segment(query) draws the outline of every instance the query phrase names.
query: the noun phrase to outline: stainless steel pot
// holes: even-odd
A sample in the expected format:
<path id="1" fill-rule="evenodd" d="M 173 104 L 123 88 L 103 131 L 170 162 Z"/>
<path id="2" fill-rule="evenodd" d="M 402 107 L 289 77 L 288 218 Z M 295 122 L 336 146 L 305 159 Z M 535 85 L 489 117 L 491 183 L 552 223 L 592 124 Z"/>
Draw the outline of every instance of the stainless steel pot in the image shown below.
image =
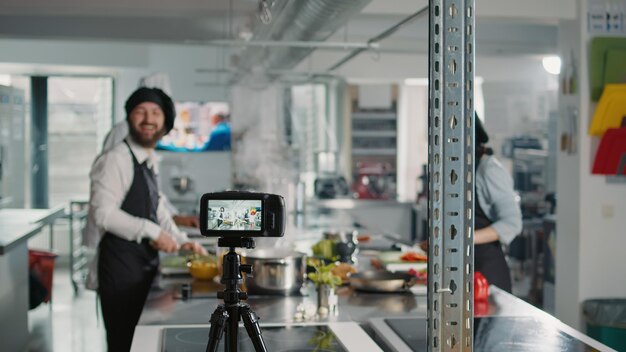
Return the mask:
<path id="1" fill-rule="evenodd" d="M 252 275 L 247 275 L 245 282 L 249 294 L 265 294 L 288 295 L 299 293 L 304 283 L 306 268 L 306 254 L 292 250 L 277 248 L 271 249 L 263 249 L 253 250 L 242 254 L 244 263 L 253 265 L 253 271 Z"/>

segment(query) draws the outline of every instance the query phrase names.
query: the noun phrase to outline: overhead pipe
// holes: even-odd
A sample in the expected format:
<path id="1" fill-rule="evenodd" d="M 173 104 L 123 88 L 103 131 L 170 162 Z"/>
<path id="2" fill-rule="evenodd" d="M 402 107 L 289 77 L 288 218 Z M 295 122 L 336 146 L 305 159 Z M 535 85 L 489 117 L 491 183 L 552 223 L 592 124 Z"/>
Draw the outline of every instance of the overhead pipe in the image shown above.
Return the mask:
<path id="1" fill-rule="evenodd" d="M 361 11 L 371 0 L 354 0 L 348 1 L 326 0 L 307 0 L 305 1 L 277 1 L 274 7 L 280 9 L 272 25 L 266 26 L 258 25 L 252 41 L 323 42 L 328 38 L 348 20 L 352 15 Z M 290 46 L 286 47 L 277 47 L 270 50 L 251 47 L 243 51 L 238 58 L 238 67 L 245 70 L 261 65 L 268 69 L 288 69 L 292 68 L 313 51 L 316 47 L 299 47 Z"/>
<path id="2" fill-rule="evenodd" d="M 404 26 L 408 24 L 422 16 L 428 13 L 429 6 L 427 5 L 421 9 L 384 31 L 378 35 L 368 40 L 366 44 L 371 44 L 378 43 L 382 40 L 390 36 Z M 328 72 L 333 71 L 345 64 L 347 62 L 366 50 L 369 50 L 369 48 L 357 48 L 349 54 L 327 69 Z"/>
<path id="3" fill-rule="evenodd" d="M 211 40 L 209 41 L 185 41 L 189 44 L 201 44 L 207 46 L 247 47 L 288 47 L 301 48 L 324 49 L 355 49 L 359 48 L 368 49 L 378 49 L 379 43 L 343 42 L 308 41 L 288 41 L 268 40 L 264 41 L 258 40 Z"/>

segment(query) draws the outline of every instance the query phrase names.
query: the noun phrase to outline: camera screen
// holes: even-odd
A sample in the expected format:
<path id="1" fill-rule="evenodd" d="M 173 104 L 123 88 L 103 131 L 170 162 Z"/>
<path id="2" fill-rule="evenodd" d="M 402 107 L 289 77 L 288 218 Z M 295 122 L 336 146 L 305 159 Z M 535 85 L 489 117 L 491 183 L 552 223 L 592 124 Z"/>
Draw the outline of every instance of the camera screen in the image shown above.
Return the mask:
<path id="1" fill-rule="evenodd" d="M 262 231 L 262 200 L 219 200 L 211 199 L 208 201 L 207 216 L 207 229 L 218 231 Z"/>

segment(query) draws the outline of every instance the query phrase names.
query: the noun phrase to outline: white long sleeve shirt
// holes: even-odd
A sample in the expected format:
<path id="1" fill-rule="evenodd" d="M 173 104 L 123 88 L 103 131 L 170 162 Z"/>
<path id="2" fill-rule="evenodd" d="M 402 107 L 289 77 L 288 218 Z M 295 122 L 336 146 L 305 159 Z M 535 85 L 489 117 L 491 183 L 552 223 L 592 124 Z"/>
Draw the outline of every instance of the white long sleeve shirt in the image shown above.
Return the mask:
<path id="1" fill-rule="evenodd" d="M 187 235 L 179 230 L 172 219 L 172 215 L 164 204 L 165 197 L 160 196 L 157 211 L 157 218 L 158 224 L 146 219 L 133 216 L 122 210 L 121 206 L 132 184 L 134 173 L 132 157 L 125 143 L 120 143 L 109 151 L 100 155 L 93 165 L 90 175 L 91 183 L 89 216 L 98 229 L 99 238 L 90 240 L 97 243 L 104 233 L 108 232 L 128 240 L 140 242 L 144 238 L 157 239 L 162 230 L 174 236 L 180 244 L 188 241 Z M 154 150 L 146 149 L 134 142 L 132 138 L 128 137 L 126 139 L 138 162 L 142 163 L 147 160 L 147 165 L 152 168 L 158 176 L 158 168 L 157 157 Z"/>
<path id="2" fill-rule="evenodd" d="M 475 176 L 477 200 L 487 216 L 492 222 L 491 226 L 495 229 L 502 243 L 509 244 L 522 230 L 522 214 L 514 192 L 513 181 L 510 175 L 494 156 L 484 155 L 480 161 Z"/>

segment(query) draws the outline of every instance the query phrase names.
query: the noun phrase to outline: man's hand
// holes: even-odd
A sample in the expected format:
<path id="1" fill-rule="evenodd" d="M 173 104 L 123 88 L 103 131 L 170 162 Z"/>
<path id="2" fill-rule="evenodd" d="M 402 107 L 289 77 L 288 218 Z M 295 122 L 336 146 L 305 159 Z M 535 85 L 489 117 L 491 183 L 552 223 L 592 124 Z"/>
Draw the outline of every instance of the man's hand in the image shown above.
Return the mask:
<path id="1" fill-rule="evenodd" d="M 178 251 L 178 244 L 172 235 L 165 232 L 161 232 L 156 240 L 152 241 L 151 244 L 155 249 L 168 253 L 172 253 Z"/>
<path id="2" fill-rule="evenodd" d="M 181 247 L 181 249 L 193 251 L 194 253 L 202 255 L 207 255 L 208 253 L 206 249 L 201 245 L 197 242 L 186 242 L 188 243 L 184 243 Z"/>
<path id="3" fill-rule="evenodd" d="M 195 228 L 199 228 L 199 220 L 197 216 L 184 216 L 174 215 L 173 218 L 174 222 L 179 226 L 191 227 Z"/>

